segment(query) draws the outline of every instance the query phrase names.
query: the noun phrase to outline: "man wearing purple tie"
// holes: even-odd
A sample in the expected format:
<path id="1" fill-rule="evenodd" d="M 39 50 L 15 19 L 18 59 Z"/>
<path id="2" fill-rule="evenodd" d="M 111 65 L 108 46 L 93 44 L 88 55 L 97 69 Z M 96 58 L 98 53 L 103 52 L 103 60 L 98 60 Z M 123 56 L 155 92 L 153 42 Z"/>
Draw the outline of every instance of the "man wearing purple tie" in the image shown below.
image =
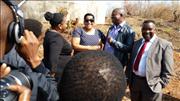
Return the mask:
<path id="1" fill-rule="evenodd" d="M 169 42 L 156 36 L 155 27 L 155 22 L 152 20 L 145 20 L 142 25 L 142 30 L 141 28 L 143 38 L 140 39 L 135 42 L 132 51 L 130 63 L 128 67 L 128 78 L 130 90 L 131 98 L 132 101 L 161 101 L 162 99 L 162 94 L 161 90 L 169 83 L 169 80 L 173 73 L 173 51 L 172 44 Z"/>

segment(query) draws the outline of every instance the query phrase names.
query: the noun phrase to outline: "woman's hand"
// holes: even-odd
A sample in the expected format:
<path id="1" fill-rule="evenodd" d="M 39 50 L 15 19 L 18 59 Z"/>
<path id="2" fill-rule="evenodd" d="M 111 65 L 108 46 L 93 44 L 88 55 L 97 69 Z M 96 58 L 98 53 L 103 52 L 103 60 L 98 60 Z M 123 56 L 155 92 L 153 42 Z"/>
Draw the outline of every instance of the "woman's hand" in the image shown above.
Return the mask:
<path id="1" fill-rule="evenodd" d="M 101 49 L 101 45 L 97 45 L 93 46 L 88 46 L 89 50 L 100 50 Z"/>

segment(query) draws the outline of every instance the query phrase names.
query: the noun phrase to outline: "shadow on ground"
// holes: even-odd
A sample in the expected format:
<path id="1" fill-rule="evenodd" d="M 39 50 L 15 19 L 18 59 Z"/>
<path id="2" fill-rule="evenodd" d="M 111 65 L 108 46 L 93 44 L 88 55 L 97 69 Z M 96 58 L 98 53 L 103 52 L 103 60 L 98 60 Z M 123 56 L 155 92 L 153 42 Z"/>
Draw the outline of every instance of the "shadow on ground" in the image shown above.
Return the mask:
<path id="1" fill-rule="evenodd" d="M 178 98 L 176 98 L 168 94 L 163 94 L 163 96 L 162 101 L 180 101 L 180 99 Z M 130 98 L 130 93 L 128 88 L 126 91 L 126 93 L 122 101 L 131 101 Z"/>
<path id="2" fill-rule="evenodd" d="M 180 101 L 180 99 L 170 96 L 172 95 L 167 94 L 163 94 L 163 101 Z"/>

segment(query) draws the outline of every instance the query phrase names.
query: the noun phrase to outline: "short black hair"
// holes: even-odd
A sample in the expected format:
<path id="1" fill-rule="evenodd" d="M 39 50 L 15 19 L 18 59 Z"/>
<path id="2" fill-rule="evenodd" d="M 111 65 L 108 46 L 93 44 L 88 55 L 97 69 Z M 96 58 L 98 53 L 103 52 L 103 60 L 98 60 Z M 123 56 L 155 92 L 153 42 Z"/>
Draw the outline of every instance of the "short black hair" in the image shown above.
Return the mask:
<path id="1" fill-rule="evenodd" d="M 153 23 L 155 26 L 155 21 L 153 20 L 144 20 L 143 24 L 148 23 Z"/>
<path id="2" fill-rule="evenodd" d="M 124 9 L 122 8 L 115 8 L 115 10 L 114 8 L 112 12 L 117 12 L 121 15 L 120 16 L 124 17 L 126 14 Z"/>
<path id="3" fill-rule="evenodd" d="M 84 20 L 85 20 L 87 16 L 92 16 L 93 18 L 93 20 L 95 20 L 95 16 L 91 13 L 86 13 L 84 16 Z"/>
<path id="4" fill-rule="evenodd" d="M 77 54 L 69 61 L 64 70 L 61 80 L 58 85 L 58 90 L 60 94 L 60 101 L 120 101 L 124 95 L 125 94 L 126 84 L 125 76 L 122 65 L 116 57 L 104 51 L 88 51 L 84 52 L 81 52 Z"/>
<path id="5" fill-rule="evenodd" d="M 32 31 L 37 38 L 40 36 L 42 32 L 42 28 L 43 26 L 41 22 L 35 19 L 25 19 L 25 21 L 24 19 L 25 29 L 29 29 L 27 30 Z"/>

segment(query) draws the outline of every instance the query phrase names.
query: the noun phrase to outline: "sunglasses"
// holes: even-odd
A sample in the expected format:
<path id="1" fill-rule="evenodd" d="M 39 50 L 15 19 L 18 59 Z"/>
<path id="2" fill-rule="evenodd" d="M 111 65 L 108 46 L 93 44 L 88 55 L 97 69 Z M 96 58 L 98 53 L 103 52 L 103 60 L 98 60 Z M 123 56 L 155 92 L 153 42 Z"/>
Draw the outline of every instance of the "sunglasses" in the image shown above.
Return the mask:
<path id="1" fill-rule="evenodd" d="M 83 21 L 87 22 L 91 21 L 89 22 L 94 22 L 94 19 L 86 19 Z"/>

